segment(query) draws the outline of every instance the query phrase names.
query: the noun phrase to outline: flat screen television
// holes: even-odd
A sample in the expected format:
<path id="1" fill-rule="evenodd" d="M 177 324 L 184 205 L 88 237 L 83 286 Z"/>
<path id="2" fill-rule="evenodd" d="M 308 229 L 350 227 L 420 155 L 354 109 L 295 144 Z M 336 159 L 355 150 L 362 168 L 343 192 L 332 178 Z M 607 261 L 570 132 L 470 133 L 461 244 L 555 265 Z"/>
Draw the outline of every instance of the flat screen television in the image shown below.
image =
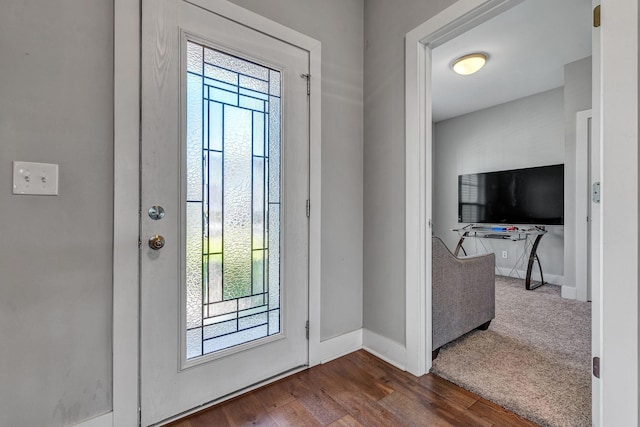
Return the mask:
<path id="1" fill-rule="evenodd" d="M 458 222 L 463 223 L 558 225 L 564 225 L 564 164 L 492 172 L 458 175 Z"/>

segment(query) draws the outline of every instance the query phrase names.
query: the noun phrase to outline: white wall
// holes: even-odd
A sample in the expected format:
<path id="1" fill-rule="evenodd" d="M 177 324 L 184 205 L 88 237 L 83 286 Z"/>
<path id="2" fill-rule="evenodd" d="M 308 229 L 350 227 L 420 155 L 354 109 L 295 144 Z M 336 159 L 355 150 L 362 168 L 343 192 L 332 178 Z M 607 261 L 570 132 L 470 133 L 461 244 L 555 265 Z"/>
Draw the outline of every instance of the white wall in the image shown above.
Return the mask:
<path id="1" fill-rule="evenodd" d="M 113 5 L 111 0 L 73 1 L 4 0 L 0 17 L 0 183 L 0 338 L 0 426 L 56 426 L 67 425 L 112 410 L 112 316 L 113 84 Z M 59 197 L 15 196 L 11 194 L 12 160 L 59 163 Z"/>
<path id="2" fill-rule="evenodd" d="M 450 249 L 454 250 L 458 239 L 458 234 L 450 230 L 458 226 L 458 175 L 464 174 L 530 167 L 564 163 L 565 147 L 563 87 L 552 90 L 440 122 L 435 124 L 433 175 L 434 188 L 433 209 L 434 234 L 442 238 Z M 561 284 L 563 272 L 563 226 L 547 226 L 548 233 L 541 240 L 538 252 L 546 281 Z M 485 251 L 482 245 L 495 252 L 498 274 L 508 275 L 517 259 L 521 256 L 524 248 L 523 241 L 518 243 L 485 239 L 468 239 L 464 245 L 468 254 Z M 506 249 L 509 258 L 503 259 L 500 255 Z M 518 268 L 526 271 L 526 262 Z M 539 277 L 535 264 L 534 278 Z M 565 223 L 570 221 L 565 216 Z"/>
<path id="3" fill-rule="evenodd" d="M 404 0 L 400 2 L 385 0 L 366 0 L 364 6 L 365 10 L 364 107 L 364 253 L 364 328 L 401 345 L 405 344 L 405 159 L 404 128 L 405 124 L 404 103 L 404 38 L 406 33 L 452 4 L 454 0 Z"/>
<path id="4" fill-rule="evenodd" d="M 565 132 L 565 214 L 566 218 L 574 218 L 576 208 L 575 204 L 576 144 L 576 112 L 591 109 L 592 85 L 592 61 L 590 56 L 566 65 L 564 69 L 564 95 L 565 103 L 564 110 Z M 567 287 L 576 287 L 575 269 L 576 257 L 575 239 L 576 227 L 575 221 L 566 221 L 565 226 L 565 239 L 564 282 Z"/>
<path id="5" fill-rule="evenodd" d="M 231 0 L 235 3 L 318 40 L 322 43 L 322 239 L 321 340 L 327 339 L 362 328 L 363 155 L 363 0 Z"/>

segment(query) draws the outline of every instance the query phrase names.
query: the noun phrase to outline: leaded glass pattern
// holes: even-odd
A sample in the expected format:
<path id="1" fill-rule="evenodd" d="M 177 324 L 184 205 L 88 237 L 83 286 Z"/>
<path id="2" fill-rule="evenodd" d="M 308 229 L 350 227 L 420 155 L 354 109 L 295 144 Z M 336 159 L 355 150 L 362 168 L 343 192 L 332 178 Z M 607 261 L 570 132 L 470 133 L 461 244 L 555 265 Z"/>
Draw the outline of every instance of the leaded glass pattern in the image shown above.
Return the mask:
<path id="1" fill-rule="evenodd" d="M 280 117 L 281 89 L 280 72 L 244 59 L 189 41 L 187 45 L 186 98 L 186 342 L 187 360 L 279 333 L 281 325 L 280 304 Z"/>

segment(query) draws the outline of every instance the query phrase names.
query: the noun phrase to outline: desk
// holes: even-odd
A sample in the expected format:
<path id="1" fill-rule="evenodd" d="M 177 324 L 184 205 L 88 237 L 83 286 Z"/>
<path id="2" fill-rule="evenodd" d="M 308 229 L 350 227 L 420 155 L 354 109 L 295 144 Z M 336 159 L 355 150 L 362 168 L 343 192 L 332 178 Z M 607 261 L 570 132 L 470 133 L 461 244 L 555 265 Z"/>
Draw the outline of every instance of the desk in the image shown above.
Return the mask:
<path id="1" fill-rule="evenodd" d="M 525 282 L 526 289 L 531 290 L 535 289 L 545 284 L 540 261 L 537 255 L 537 250 L 540 240 L 547 232 L 543 227 L 537 226 L 532 226 L 527 228 L 517 227 L 495 227 L 479 226 L 472 224 L 461 228 L 451 230 L 458 233 L 460 238 L 453 255 L 458 256 L 461 249 L 467 255 L 462 245 L 466 238 L 487 239 L 496 239 L 525 242 L 525 250 L 523 254 L 525 256 L 528 249 L 529 251 L 529 256 Z M 531 274 L 533 267 L 534 261 L 537 262 L 541 277 L 541 283 L 535 286 L 531 287 Z M 519 265 L 517 260 L 514 269 Z"/>

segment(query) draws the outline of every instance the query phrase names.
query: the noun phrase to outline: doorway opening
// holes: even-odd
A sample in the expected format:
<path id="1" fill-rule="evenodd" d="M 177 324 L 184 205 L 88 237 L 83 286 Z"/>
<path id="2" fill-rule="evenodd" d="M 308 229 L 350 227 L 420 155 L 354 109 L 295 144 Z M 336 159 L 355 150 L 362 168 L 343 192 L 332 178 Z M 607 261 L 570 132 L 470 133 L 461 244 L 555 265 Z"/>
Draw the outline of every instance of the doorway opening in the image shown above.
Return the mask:
<path id="1" fill-rule="evenodd" d="M 424 195 L 424 200 L 417 200 L 412 206 L 407 200 L 407 255 L 411 244 L 417 244 L 422 259 L 431 259 L 430 242 L 411 241 L 408 230 L 422 226 L 428 236 L 430 227 L 433 234 L 446 240 L 452 252 L 459 237 L 450 230 L 457 227 L 457 179 L 460 174 L 522 168 L 567 162 L 565 150 L 565 109 L 561 75 L 559 84 L 490 105 L 481 106 L 482 113 L 472 113 L 479 107 L 443 118 L 437 104 L 438 91 L 447 86 L 437 79 L 438 51 L 459 42 L 472 27 L 470 34 L 479 30 L 478 21 L 488 24 L 492 18 L 500 20 L 506 16 L 526 7 L 528 2 L 499 2 L 495 1 L 467 11 L 467 16 L 454 24 L 443 24 L 439 34 L 437 30 L 421 40 L 426 47 L 424 57 L 418 48 L 417 61 L 427 63 L 426 69 L 417 66 L 417 75 L 409 74 L 416 70 L 407 69 L 408 82 L 415 77 L 420 85 L 419 95 L 412 98 L 407 90 L 408 138 L 416 136 L 421 140 L 433 135 L 433 153 L 429 146 L 407 147 L 407 177 L 411 175 L 415 162 L 409 158 L 414 155 L 425 162 L 417 167 L 418 181 L 407 182 L 407 198 L 417 190 Z M 563 257 L 566 251 L 562 244 L 569 238 L 574 240 L 574 234 L 567 235 L 564 230 L 576 225 L 565 218 L 565 226 L 548 227 L 539 252 L 545 271 L 545 280 L 562 286 L 562 296 L 575 298 L 575 282 L 566 284 Z M 501 241 L 492 241 L 488 248 L 497 254 L 499 273 L 516 275 L 523 274 L 516 268 L 505 264 L 521 257 L 523 249 Z M 420 119 L 428 121 L 433 117 L 433 134 L 427 125 L 424 135 L 410 135 L 410 109 L 428 112 L 427 118 L 415 117 L 417 129 L 424 129 Z M 526 108 L 531 108 L 539 103 L 541 114 L 524 114 L 524 119 L 538 124 L 537 136 L 529 129 L 524 129 L 512 115 Z M 491 135 L 490 116 L 500 109 L 496 104 L 513 114 L 493 124 L 505 132 L 492 135 L 494 140 L 481 146 L 483 136 Z M 586 341 L 585 346 L 584 375 L 588 387 L 590 380 L 590 342 Z M 448 57 L 444 63 L 445 69 L 455 57 L 481 50 L 486 52 L 488 48 L 475 45 Z M 588 91 L 583 97 L 590 103 L 571 112 L 574 118 L 572 135 L 575 139 L 575 112 L 590 107 L 591 79 L 584 84 Z M 487 96 L 479 96 L 469 87 L 461 94 L 471 106 L 477 99 L 486 100 Z M 430 340 L 431 300 L 427 289 L 425 313 L 428 340 Z M 590 5 L 587 4 L 582 14 L 586 19 L 586 40 L 591 45 Z M 430 281 L 430 267 L 414 271 L 418 280 Z M 488 64 L 500 65 L 502 51 L 492 56 L 490 51 Z M 575 186 L 575 163 L 569 161 L 569 182 Z M 562 66 L 579 61 L 590 55 L 590 51 L 565 61 Z M 420 95 L 425 91 L 434 97 L 432 106 L 428 97 L 424 102 Z M 503 88 L 493 88 L 497 99 L 506 92 Z M 465 246 L 470 253 L 479 247 L 476 241 L 469 248 Z M 424 216 L 410 220 L 412 211 Z M 490 73 L 490 67 L 486 66 L 478 75 Z M 429 177 L 429 165 L 433 165 L 433 182 Z M 591 62 L 586 60 L 581 65 L 591 70 Z M 465 85 L 460 76 L 456 76 L 459 87 Z M 557 299 L 560 299 L 560 288 L 556 286 Z M 417 330 L 407 325 L 408 333 Z M 408 292 L 407 309 L 411 309 Z M 477 42 L 482 38 L 476 36 L 471 39 Z M 572 187 L 570 197 L 576 197 Z M 411 148 L 417 148 L 418 152 L 411 153 Z M 449 100 L 456 97 L 447 93 Z M 590 315 L 586 320 L 588 330 Z M 503 34 L 504 39 L 514 40 Z M 408 41 L 407 48 L 414 47 Z M 407 280 L 411 280 L 409 269 Z M 431 365 L 427 359 L 425 367 Z M 565 192 L 568 186 L 565 178 Z"/>

